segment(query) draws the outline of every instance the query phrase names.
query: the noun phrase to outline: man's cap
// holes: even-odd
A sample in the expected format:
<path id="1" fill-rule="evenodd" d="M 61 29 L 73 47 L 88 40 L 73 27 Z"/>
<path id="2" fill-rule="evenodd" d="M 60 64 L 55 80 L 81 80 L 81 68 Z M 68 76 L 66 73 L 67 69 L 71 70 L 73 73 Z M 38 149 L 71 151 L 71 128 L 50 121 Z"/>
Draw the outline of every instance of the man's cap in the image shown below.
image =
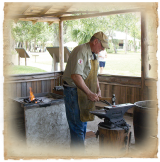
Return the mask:
<path id="1" fill-rule="evenodd" d="M 102 46 L 105 48 L 110 49 L 108 43 L 108 37 L 102 32 L 98 32 L 93 35 L 93 36 L 101 41 Z"/>

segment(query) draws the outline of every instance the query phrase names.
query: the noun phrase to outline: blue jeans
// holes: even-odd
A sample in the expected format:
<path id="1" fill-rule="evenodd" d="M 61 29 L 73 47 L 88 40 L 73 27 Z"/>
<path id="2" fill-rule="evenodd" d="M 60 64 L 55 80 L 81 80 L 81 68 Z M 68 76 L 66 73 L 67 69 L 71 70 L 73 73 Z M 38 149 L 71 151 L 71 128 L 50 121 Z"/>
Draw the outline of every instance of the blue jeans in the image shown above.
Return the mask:
<path id="1" fill-rule="evenodd" d="M 69 125 L 71 140 L 71 149 L 78 148 L 84 148 L 84 142 L 86 133 L 87 123 L 88 122 L 82 122 L 80 119 L 80 112 L 78 102 L 77 88 L 68 87 L 64 87 L 64 99 L 65 103 L 66 111 L 67 120 Z"/>

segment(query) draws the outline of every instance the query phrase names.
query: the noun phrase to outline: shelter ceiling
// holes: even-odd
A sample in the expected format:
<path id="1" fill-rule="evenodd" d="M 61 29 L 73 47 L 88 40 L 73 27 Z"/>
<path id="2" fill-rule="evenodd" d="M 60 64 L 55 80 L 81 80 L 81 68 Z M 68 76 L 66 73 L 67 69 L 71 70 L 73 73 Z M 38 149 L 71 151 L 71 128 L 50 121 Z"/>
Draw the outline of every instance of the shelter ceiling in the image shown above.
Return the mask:
<path id="1" fill-rule="evenodd" d="M 104 2 L 81 2 L 83 3 L 77 2 L 5 2 L 4 7 L 4 18 L 7 19 L 7 18 L 16 20 L 16 21 L 20 20 L 24 21 L 41 22 L 53 22 L 55 23 L 60 21 L 60 19 L 65 20 L 71 20 L 73 16 L 80 16 L 85 15 L 86 17 L 94 14 L 96 17 L 96 14 L 100 15 L 100 13 L 120 10 L 132 10 L 142 8 L 151 8 L 157 4 L 152 2 L 148 3 L 144 3 L 144 2 L 139 3 L 129 2 L 131 3 L 126 2 L 126 3 L 122 2 L 118 3 Z"/>

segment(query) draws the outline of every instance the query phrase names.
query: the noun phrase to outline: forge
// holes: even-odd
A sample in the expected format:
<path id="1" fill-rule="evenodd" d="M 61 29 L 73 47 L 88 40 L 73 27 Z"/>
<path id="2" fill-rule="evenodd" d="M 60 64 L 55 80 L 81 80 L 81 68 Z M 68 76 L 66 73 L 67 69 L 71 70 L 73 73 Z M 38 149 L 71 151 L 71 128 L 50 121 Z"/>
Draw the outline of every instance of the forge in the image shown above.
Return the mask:
<path id="1" fill-rule="evenodd" d="M 28 147 L 44 147 L 62 145 L 69 145 L 70 136 L 69 131 L 68 125 L 65 112 L 65 107 L 63 97 L 64 96 L 53 93 L 40 93 L 34 95 L 35 97 L 33 101 L 30 101 L 30 96 L 26 97 L 22 97 L 16 98 L 11 100 L 12 110 L 11 117 L 12 115 L 12 124 L 14 132 L 16 132 L 17 136 L 19 141 L 20 139 L 24 141 Z"/>

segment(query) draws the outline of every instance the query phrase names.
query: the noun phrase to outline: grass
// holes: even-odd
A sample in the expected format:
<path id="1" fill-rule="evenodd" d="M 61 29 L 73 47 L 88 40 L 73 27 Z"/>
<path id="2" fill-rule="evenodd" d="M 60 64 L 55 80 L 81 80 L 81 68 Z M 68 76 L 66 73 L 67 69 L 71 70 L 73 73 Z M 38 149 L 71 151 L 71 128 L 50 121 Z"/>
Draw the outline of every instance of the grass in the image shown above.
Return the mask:
<path id="1" fill-rule="evenodd" d="M 112 57 L 108 56 L 108 60 L 106 62 L 106 73 L 110 73 L 114 74 L 130 76 L 140 76 L 141 74 L 141 61 L 140 59 L 141 55 L 139 54 L 122 54 L 120 55 L 112 54 Z"/>
<path id="2" fill-rule="evenodd" d="M 19 65 L 20 66 L 16 65 L 13 65 L 9 67 L 8 72 L 10 75 L 15 74 L 23 74 L 36 73 L 45 72 L 47 71 L 38 68 L 29 66 L 25 66 Z"/>
<path id="3" fill-rule="evenodd" d="M 121 50 L 119 54 L 119 51 L 118 54 L 112 54 L 108 53 L 107 56 L 106 61 L 106 65 L 103 72 L 105 74 L 119 75 L 130 76 L 141 76 L 141 53 L 137 53 L 129 52 L 127 54 L 121 53 Z M 38 68 L 27 66 L 18 66 L 12 65 L 9 69 L 9 74 L 19 74 L 36 73 L 45 72 L 47 71 Z M 49 56 L 48 59 L 45 54 L 43 57 L 39 58 L 36 63 L 51 65 L 52 63 Z M 59 67 L 59 62 L 58 65 Z M 65 64 L 66 66 L 66 63 Z"/>
<path id="4" fill-rule="evenodd" d="M 29 66 L 25 66 L 19 65 L 21 66 L 15 65 L 13 67 L 13 74 L 22 74 L 35 73 L 47 72 L 47 71 L 34 67 Z"/>
<path id="5" fill-rule="evenodd" d="M 108 74 L 117 75 L 134 76 L 141 76 L 141 54 L 139 53 L 130 53 L 126 54 L 107 54 L 106 63 L 106 65 L 104 69 L 103 73 Z"/>

